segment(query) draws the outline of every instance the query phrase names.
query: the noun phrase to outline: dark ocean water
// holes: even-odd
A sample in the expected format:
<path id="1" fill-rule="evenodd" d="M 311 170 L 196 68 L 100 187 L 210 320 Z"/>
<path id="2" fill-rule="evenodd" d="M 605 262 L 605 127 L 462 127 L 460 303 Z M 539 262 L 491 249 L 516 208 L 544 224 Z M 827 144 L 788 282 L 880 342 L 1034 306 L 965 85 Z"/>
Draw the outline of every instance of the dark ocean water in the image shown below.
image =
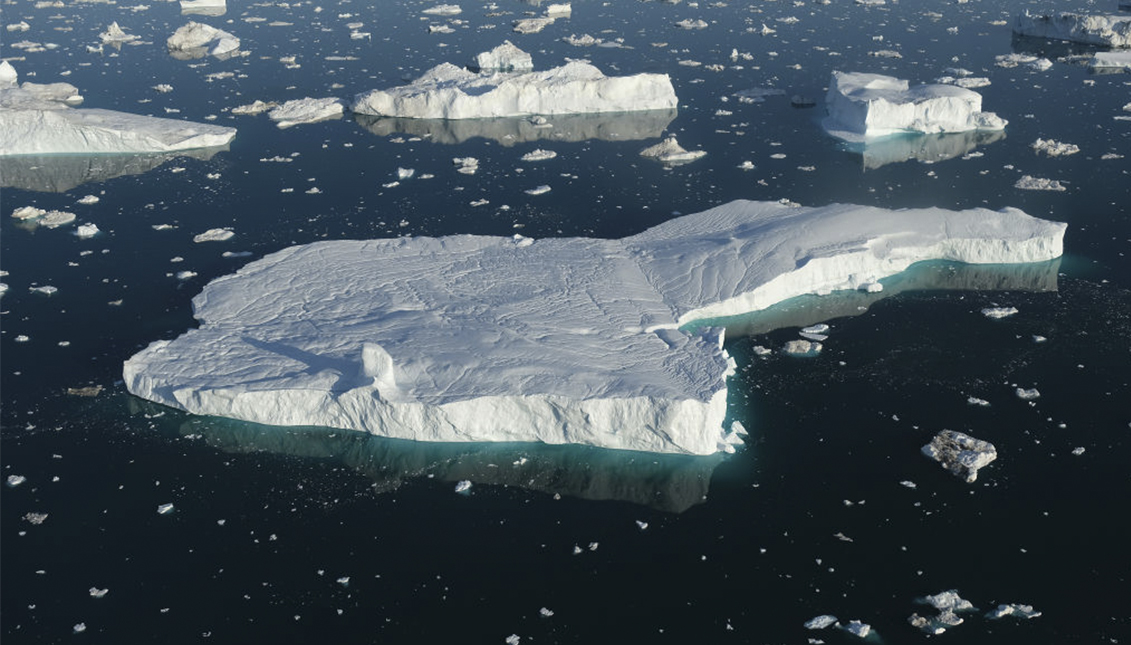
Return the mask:
<path id="1" fill-rule="evenodd" d="M 511 21 L 544 7 L 512 0 L 464 6 L 451 35 L 428 34 L 427 2 L 232 3 L 223 17 L 195 17 L 241 37 L 246 57 L 179 61 L 167 56 L 163 40 L 187 20 L 176 3 L 43 5 L 22 0 L 4 5 L 2 38 L 0 52 L 27 81 L 74 83 L 92 106 L 238 127 L 230 149 L 170 158 L 0 158 L 1 266 L 9 289 L 0 301 L 0 476 L 27 478 L 0 497 L 0 619 L 4 643 L 180 643 L 185 642 L 502 643 L 513 633 L 524 643 L 844 643 L 858 640 L 842 630 L 807 631 L 802 623 L 823 613 L 872 625 L 870 642 L 909 643 L 929 638 L 906 622 L 923 596 L 953 588 L 978 608 L 943 638 L 963 643 L 1131 643 L 1131 469 L 1131 111 L 1131 74 L 1098 74 L 1059 59 L 1048 71 L 998 67 L 994 57 L 1014 52 L 1060 57 L 1083 49 L 1012 37 L 1008 22 L 1021 8 L 1115 12 L 1115 1 L 896 3 L 869 8 L 850 2 L 573 2 L 573 16 L 530 36 L 510 32 Z M 725 321 L 739 372 L 730 382 L 731 414 L 751 431 L 738 454 L 702 458 L 522 444 L 419 444 L 321 428 L 276 428 L 182 414 L 130 396 L 120 382 L 122 362 L 145 345 L 194 327 L 190 301 L 206 282 L 283 247 L 321 240 L 460 233 L 618 237 L 737 198 L 905 207 L 1010 207 L 1069 224 L 1063 259 L 1025 267 L 966 267 L 932 262 L 886 281 L 883 293 L 801 298 L 749 317 Z M 398 84 L 445 60 L 462 65 L 506 38 L 532 54 L 539 70 L 585 56 L 608 73 L 669 72 L 681 101 L 677 113 L 554 123 L 571 140 L 506 138 L 508 123 L 443 125 L 347 118 L 280 130 L 263 116 L 231 116 L 230 108 L 254 101 L 337 96 Z M 1011 122 L 997 140 L 907 141 L 860 153 L 823 134 L 821 101 L 832 70 L 879 72 L 928 83 L 956 65 L 987 78 L 983 106 Z M 946 427 L 995 443 L 999 457 L 968 485 L 921 456 L 918 449 Z M 8 215 L 23 205 L 70 210 L 103 232 L 82 240 L 69 229 L 28 229 Z M 824 352 L 812 360 L 755 352 L 796 338 L 798 328 L 819 322 L 831 325 Z M 707 157 L 670 170 L 641 158 L 637 152 L 669 132 Z M 147 43 L 86 51 L 114 19 Z M 1028 603 L 1043 614 L 1031 620 L 983 617 L 1000 603 Z M 1077 144 L 1080 153 L 1050 159 L 1029 148 L 1038 137 Z M 1063 181 L 1064 192 L 1018 190 L 1013 185 L 1024 174 Z M 734 92 L 767 86 L 785 91 L 754 105 L 737 101 Z M 218 226 L 237 231 L 230 242 L 193 244 L 192 236 Z M 587 33 L 623 47 L 575 48 L 560 39 Z M 945 147 L 963 154 L 929 164 L 907 155 Z M 389 187 L 399 166 L 436 176 Z M 451 158 L 478 157 L 477 175 L 456 174 Z M 978 312 L 996 305 L 1017 307 L 1016 316 L 992 321 Z M 539 146 L 559 155 L 534 165 L 518 158 Z M 791 107 L 793 93 L 818 99 L 814 108 Z M 701 31 L 672 26 L 687 18 L 709 22 Z M 1032 403 L 1015 397 L 1017 387 L 1040 389 Z M 59 288 L 50 297 L 28 291 L 44 284 Z M 554 188 L 544 196 L 523 193 L 543 183 Z M 371 38 L 350 39 L 353 22 Z"/>

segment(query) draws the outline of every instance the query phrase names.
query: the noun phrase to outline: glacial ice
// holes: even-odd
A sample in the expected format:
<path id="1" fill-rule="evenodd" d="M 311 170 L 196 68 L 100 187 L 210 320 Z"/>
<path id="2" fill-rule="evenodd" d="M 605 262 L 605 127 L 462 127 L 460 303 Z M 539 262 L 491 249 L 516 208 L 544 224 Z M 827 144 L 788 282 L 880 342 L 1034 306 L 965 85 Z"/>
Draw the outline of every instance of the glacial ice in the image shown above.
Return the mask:
<path id="1" fill-rule="evenodd" d="M 228 58 L 238 53 L 240 39 L 227 32 L 202 23 L 190 22 L 175 31 L 166 41 L 169 52 L 176 58 L 184 60 L 198 58 L 208 55 L 223 59 Z"/>
<path id="2" fill-rule="evenodd" d="M 509 72 L 533 70 L 533 64 L 531 55 L 523 51 L 508 40 L 489 51 L 478 54 L 475 61 L 476 67 L 482 71 L 505 71 Z"/>
<path id="3" fill-rule="evenodd" d="M 708 454 L 727 450 L 739 438 L 725 429 L 726 381 L 735 365 L 722 346 L 722 328 L 679 329 L 690 322 L 759 310 L 792 297 L 854 288 L 900 272 L 915 262 L 934 258 L 977 263 L 1039 262 L 1060 256 L 1065 225 L 1033 218 L 1017 210 L 890 210 L 849 204 L 807 208 L 772 202 L 735 201 L 698 214 L 680 217 L 623 240 L 503 238 L 471 235 L 321 242 L 282 250 L 210 283 L 192 302 L 200 326 L 171 341 L 157 341 L 124 363 L 124 380 L 130 393 L 192 413 L 225 416 L 273 425 L 312 425 L 361 430 L 385 436 L 434 441 L 541 441 L 660 452 Z"/>
<path id="4" fill-rule="evenodd" d="M 1003 130 L 1007 122 L 990 112 L 981 112 L 982 96 L 975 91 L 951 85 L 933 84 L 910 87 L 908 81 L 877 74 L 840 72 L 834 70 L 826 98 L 829 114 L 824 124 L 829 133 L 847 141 L 858 141 L 900 133 L 934 133 Z"/>
<path id="5" fill-rule="evenodd" d="M 594 66 L 586 62 L 574 61 L 560 67 L 544 71 L 509 74 L 484 72 L 477 74 L 448 63 L 433 68 L 409 85 L 361 93 L 356 96 L 351 109 L 356 113 L 383 116 L 425 119 L 470 119 L 517 116 L 639 111 L 674 109 L 678 102 L 668 75 L 647 73 L 618 77 L 607 77 Z"/>
<path id="6" fill-rule="evenodd" d="M 1123 15 L 1091 15 L 1066 12 L 1055 14 L 1032 14 L 1026 9 L 1015 19 L 1013 31 L 1020 35 L 1039 38 L 1068 41 L 1086 44 L 1113 47 L 1131 47 L 1131 16 Z"/>
<path id="7" fill-rule="evenodd" d="M 98 109 L 79 109 L 70 107 L 83 101 L 75 87 L 66 83 L 36 84 L 24 82 L 20 87 L 0 87 L 0 157 L 12 155 L 138 153 L 161 153 L 228 145 L 237 131 L 232 128 Z"/>

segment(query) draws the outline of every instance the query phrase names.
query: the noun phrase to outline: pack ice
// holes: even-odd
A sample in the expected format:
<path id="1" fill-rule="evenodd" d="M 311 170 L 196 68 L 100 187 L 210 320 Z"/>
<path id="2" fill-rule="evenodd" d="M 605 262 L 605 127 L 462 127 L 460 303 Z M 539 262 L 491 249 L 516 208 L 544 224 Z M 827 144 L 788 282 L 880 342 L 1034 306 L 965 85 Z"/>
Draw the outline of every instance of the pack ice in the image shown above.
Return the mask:
<path id="1" fill-rule="evenodd" d="M 228 145 L 237 132 L 232 128 L 138 115 L 103 109 L 79 109 L 71 106 L 81 104 L 82 98 L 75 87 L 66 83 L 38 84 L 25 82 L 17 88 L 15 71 L 6 61 L 0 64 L 0 156 L 15 155 L 117 153 L 162 153 Z"/>
<path id="2" fill-rule="evenodd" d="M 981 263 L 1040 262 L 1060 256 L 1065 225 L 1034 218 L 1018 210 L 890 210 L 850 204 L 806 209 L 774 202 L 736 201 L 620 239 L 491 237 L 471 235 L 321 242 L 284 249 L 210 283 L 192 302 L 200 326 L 173 340 L 156 341 L 124 363 L 124 382 L 131 393 L 185 411 L 276 425 L 315 425 L 359 430 L 392 437 L 436 441 L 540 441 L 659 452 L 705 454 L 733 450 L 738 434 L 724 428 L 728 377 L 736 367 L 722 346 L 722 328 L 680 329 L 688 322 L 759 310 L 794 296 L 862 287 L 929 258 Z"/>
<path id="3" fill-rule="evenodd" d="M 991 112 L 981 112 L 982 96 L 973 90 L 946 84 L 927 84 L 910 87 L 909 81 L 879 74 L 834 71 L 826 98 L 828 113 L 824 126 L 829 133 L 839 138 L 854 142 L 901 133 L 942 133 L 1003 130 L 1008 123 Z"/>
<path id="4" fill-rule="evenodd" d="M 449 63 L 442 64 L 428 71 L 410 85 L 359 93 L 350 108 L 356 113 L 381 116 L 427 119 L 468 119 L 502 117 L 636 111 L 673 109 L 678 105 L 675 92 L 668 75 L 647 73 L 609 78 L 588 62 L 575 61 L 551 70 L 510 73 L 487 70 L 475 73 Z"/>
<path id="5" fill-rule="evenodd" d="M 1016 34 L 1032 37 L 1076 42 L 1086 44 L 1113 47 L 1131 47 L 1131 15 L 1093 15 L 1065 12 L 1054 14 L 1032 14 L 1026 9 L 1015 20 L 1013 30 Z"/>

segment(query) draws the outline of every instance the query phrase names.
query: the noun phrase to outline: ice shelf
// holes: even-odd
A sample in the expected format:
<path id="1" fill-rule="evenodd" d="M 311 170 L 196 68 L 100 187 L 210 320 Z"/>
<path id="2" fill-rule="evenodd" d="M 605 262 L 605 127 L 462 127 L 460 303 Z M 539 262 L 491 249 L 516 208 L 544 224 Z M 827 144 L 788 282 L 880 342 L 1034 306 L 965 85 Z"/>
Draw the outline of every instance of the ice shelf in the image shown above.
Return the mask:
<path id="1" fill-rule="evenodd" d="M 192 302 L 200 326 L 173 340 L 156 341 L 124 363 L 124 380 L 131 393 L 181 410 L 276 425 L 315 425 L 359 430 L 392 437 L 437 441 L 540 441 L 659 452 L 705 454 L 733 450 L 739 433 L 725 428 L 727 379 L 736 366 L 722 346 L 723 329 L 709 326 L 692 331 L 680 327 L 695 321 L 759 310 L 796 296 L 860 288 L 929 258 L 976 263 L 1042 262 L 1061 255 L 1065 224 L 1036 219 L 1018 210 L 889 210 L 852 204 L 807 208 L 772 202 L 735 201 L 698 214 L 683 216 L 624 239 L 491 237 L 470 235 L 322 242 L 284 249 L 210 283 Z"/>

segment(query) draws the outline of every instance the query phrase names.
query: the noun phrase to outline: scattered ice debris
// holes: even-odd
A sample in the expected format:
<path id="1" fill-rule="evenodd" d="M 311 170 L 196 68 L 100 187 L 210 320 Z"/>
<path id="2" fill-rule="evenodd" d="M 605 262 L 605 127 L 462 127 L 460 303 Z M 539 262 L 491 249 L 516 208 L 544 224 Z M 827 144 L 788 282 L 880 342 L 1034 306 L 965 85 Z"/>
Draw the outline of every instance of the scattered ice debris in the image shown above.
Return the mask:
<path id="1" fill-rule="evenodd" d="M 341 117 L 345 109 L 345 103 L 340 99 L 332 97 L 325 98 L 306 98 L 290 100 L 270 110 L 266 116 L 276 122 L 278 127 L 282 129 L 301 124 L 308 124 Z"/>
<path id="2" fill-rule="evenodd" d="M 48 517 L 47 513 L 28 512 L 20 518 L 28 522 L 33 525 L 41 525 Z"/>
<path id="3" fill-rule="evenodd" d="M 158 513 L 163 515 L 171 513 L 174 509 L 174 505 L 171 503 L 166 503 L 158 506 L 157 511 Z"/>
<path id="4" fill-rule="evenodd" d="M 337 578 L 336 582 L 341 585 L 344 586 L 348 586 L 350 581 L 350 577 L 346 576 L 341 577 Z"/>
<path id="5" fill-rule="evenodd" d="M 957 431 L 943 430 L 936 435 L 929 444 L 922 446 L 923 454 L 939 463 L 946 469 L 968 483 L 976 481 L 978 470 L 995 460 L 997 456 L 996 449 L 992 444 Z"/>
<path id="6" fill-rule="evenodd" d="M 1038 71 L 1046 71 L 1052 67 L 1053 63 L 1049 59 L 1027 54 L 1013 53 L 1011 54 L 995 56 L 995 65 L 999 67 L 1006 68 L 1026 67 Z"/>
<path id="7" fill-rule="evenodd" d="M 1027 389 L 1019 387 L 1015 388 L 1015 395 L 1020 399 L 1026 401 L 1031 401 L 1040 397 L 1040 393 L 1038 389 L 1034 388 Z"/>
<path id="8" fill-rule="evenodd" d="M 1019 312 L 1015 307 L 989 307 L 981 309 L 981 312 L 985 317 L 993 319 L 999 319 L 1015 315 Z"/>
<path id="9" fill-rule="evenodd" d="M 98 34 L 102 43 L 106 44 L 131 42 L 139 39 L 139 36 L 125 33 L 118 24 L 117 22 L 112 22 L 104 33 Z"/>
<path id="10" fill-rule="evenodd" d="M 478 170 L 479 160 L 473 157 L 462 157 L 458 158 L 453 158 L 453 164 L 457 166 L 457 172 L 469 175 L 474 174 Z"/>
<path id="11" fill-rule="evenodd" d="M 897 59 L 902 59 L 903 57 L 901 53 L 895 50 L 887 49 L 882 49 L 869 52 L 870 56 L 878 58 Z"/>
<path id="12" fill-rule="evenodd" d="M 94 385 L 92 386 L 88 386 L 76 388 L 67 388 L 67 394 L 71 396 L 90 397 L 95 397 L 102 393 L 103 387 L 102 385 Z"/>
<path id="13" fill-rule="evenodd" d="M 972 405 L 983 407 L 987 407 L 990 406 L 990 402 L 984 399 L 972 396 L 968 396 L 967 400 L 967 404 Z"/>
<path id="14" fill-rule="evenodd" d="M 694 161 L 706 155 L 706 151 L 701 150 L 687 151 L 679 145 L 675 136 L 671 136 L 661 142 L 640 151 L 640 156 L 654 159 L 668 165 L 680 165 Z"/>
<path id="15" fill-rule="evenodd" d="M 823 629 L 838 624 L 838 619 L 832 615 L 819 615 L 805 622 L 804 627 L 812 630 L 819 629 Z"/>
<path id="16" fill-rule="evenodd" d="M 950 85 L 920 85 L 912 88 L 907 81 L 877 74 L 840 72 L 834 70 L 826 99 L 829 115 L 824 124 L 830 134 L 851 141 L 908 132 L 934 133 L 1003 130 L 1007 122 L 991 112 L 981 112 L 982 96 L 974 91 Z"/>
<path id="17" fill-rule="evenodd" d="M 764 357 L 772 354 L 773 350 L 760 345 L 756 345 L 752 348 L 752 352 L 757 356 Z"/>
<path id="18" fill-rule="evenodd" d="M 90 223 L 86 223 L 78 226 L 75 232 L 75 235 L 81 238 L 89 238 L 97 235 L 100 231 L 96 224 Z"/>
<path id="19" fill-rule="evenodd" d="M 512 72 L 533 70 L 532 56 L 512 44 L 509 40 L 505 40 L 502 44 L 489 51 L 478 54 L 475 60 L 475 65 L 481 70 L 494 70 Z"/>
<path id="20" fill-rule="evenodd" d="M 700 19 L 686 19 L 677 22 L 674 24 L 678 27 L 689 30 L 694 30 L 705 29 L 709 24 Z"/>
<path id="21" fill-rule="evenodd" d="M 1043 614 L 1039 611 L 1034 610 L 1033 606 L 1024 604 L 1014 604 L 1000 604 L 993 610 L 987 613 L 986 617 L 990 619 L 999 619 L 1008 616 L 1016 616 L 1014 617 L 1029 619 L 1038 617 Z"/>
<path id="22" fill-rule="evenodd" d="M 557 153 L 550 150 L 536 149 L 521 156 L 522 161 L 530 162 L 548 160 L 557 157 Z"/>
<path id="23" fill-rule="evenodd" d="M 207 55 L 222 59 L 229 58 L 237 54 L 240 46 L 240 39 L 227 32 L 202 23 L 190 22 L 175 31 L 166 41 L 167 48 L 173 57 L 182 60 L 200 58 Z"/>
<path id="24" fill-rule="evenodd" d="M 354 99 L 352 111 L 362 114 L 429 119 L 466 119 L 515 116 L 645 111 L 676 108 L 678 102 L 670 78 L 665 74 L 644 73 L 628 76 L 608 77 L 588 62 L 572 61 L 563 66 L 544 71 L 503 74 L 486 72 L 477 74 L 448 63 L 434 67 L 409 85 L 360 93 Z"/>
<path id="25" fill-rule="evenodd" d="M 747 160 L 741 163 L 738 168 L 746 171 L 755 169 L 756 167 L 751 161 Z"/>
<path id="26" fill-rule="evenodd" d="M 279 104 L 275 102 L 265 102 L 261 100 L 255 100 L 253 103 L 239 106 L 232 108 L 231 113 L 235 115 L 256 115 L 270 110 L 276 108 Z M 287 157 L 286 161 L 291 161 Z"/>
<path id="27" fill-rule="evenodd" d="M 827 332 L 830 330 L 829 325 L 822 323 L 806 327 L 800 330 L 799 334 L 804 338 L 813 341 L 823 342 L 828 339 Z"/>
<path id="28" fill-rule="evenodd" d="M 1037 153 L 1044 153 L 1050 157 L 1068 156 L 1079 152 L 1079 146 L 1072 144 L 1059 142 L 1052 139 L 1047 140 L 1039 138 L 1030 146 Z"/>
<path id="29" fill-rule="evenodd" d="M 823 345 L 819 342 L 799 339 L 789 341 L 783 346 L 782 351 L 793 356 L 817 356 L 823 349 Z"/>
<path id="30" fill-rule="evenodd" d="M 916 262 L 937 258 L 984 263 L 1041 262 L 1061 255 L 1065 224 L 1036 219 L 1016 210 L 888 209 L 842 204 L 811 208 L 775 202 L 735 201 L 695 215 L 682 216 L 623 239 L 543 238 L 525 246 L 510 236 L 408 237 L 323 241 L 275 252 L 211 282 L 193 301 L 200 325 L 175 339 L 156 341 L 123 364 L 123 380 L 130 393 L 179 409 L 270 424 L 330 425 L 419 440 L 571 442 L 654 452 L 716 454 L 727 444 L 727 378 L 736 369 L 715 327 L 689 331 L 680 328 L 693 321 L 755 311 L 799 295 L 856 289 L 861 275 L 872 279 L 896 274 Z M 312 359 L 324 357 L 329 338 L 345 379 L 307 370 Z M 581 288 L 563 266 L 573 266 L 591 276 Z M 251 340 L 265 337 L 286 339 L 269 347 Z M 530 337 L 551 337 L 553 342 L 530 344 Z M 452 370 L 451 356 L 459 355 L 459 370 Z M 350 421 L 339 416 L 344 405 L 350 409 Z M 632 307 L 623 307 L 625 294 L 632 294 Z M 820 261 L 798 263 L 819 253 Z"/>
<path id="31" fill-rule="evenodd" d="M 101 598 L 105 597 L 109 590 L 106 588 L 100 589 L 96 587 L 90 587 L 89 592 L 90 596 L 94 598 Z"/>
<path id="32" fill-rule="evenodd" d="M 454 491 L 457 493 L 465 493 L 469 491 L 472 487 L 472 482 L 468 480 L 460 480 L 455 486 Z"/>
<path id="33" fill-rule="evenodd" d="M 991 85 L 990 79 L 985 77 L 962 77 L 958 78 L 951 76 L 944 76 L 936 79 L 935 82 L 941 84 L 949 84 L 968 89 L 977 89 Z"/>
<path id="34" fill-rule="evenodd" d="M 1058 180 L 1054 180 L 1045 178 L 1038 178 L 1027 175 L 1023 175 L 1014 185 L 1015 188 L 1025 190 L 1033 190 L 1056 191 L 1061 192 L 1067 190 L 1067 187 Z"/>
<path id="35" fill-rule="evenodd" d="M 534 196 L 541 195 L 547 193 L 551 191 L 551 186 L 542 184 L 534 188 L 528 189 L 524 191 L 526 194 Z"/>
<path id="36" fill-rule="evenodd" d="M 181 13 L 186 15 L 190 14 L 210 16 L 220 16 L 226 13 L 226 0 L 180 0 Z"/>
<path id="37" fill-rule="evenodd" d="M 421 13 L 430 15 L 451 16 L 462 14 L 462 9 L 459 5 L 447 4 L 443 4 L 441 5 L 437 5 L 427 9 L 423 9 Z"/>
<path id="38" fill-rule="evenodd" d="M 19 475 L 9 475 L 6 480 L 7 485 L 13 488 L 18 486 L 26 482 L 26 477 Z"/>
<path id="39" fill-rule="evenodd" d="M 226 241 L 232 238 L 235 234 L 233 230 L 226 228 L 214 228 L 194 236 L 193 241 L 197 243 L 219 241 Z"/>
<path id="40" fill-rule="evenodd" d="M 428 27 L 429 33 L 448 34 L 454 33 L 454 28 L 447 24 L 430 24 Z"/>
<path id="41" fill-rule="evenodd" d="M 1119 15 L 1093 15 L 1065 12 L 1054 14 L 1031 14 L 1026 8 L 1015 20 L 1013 27 L 1014 33 L 1026 36 L 1110 47 L 1131 47 L 1131 16 Z"/>

